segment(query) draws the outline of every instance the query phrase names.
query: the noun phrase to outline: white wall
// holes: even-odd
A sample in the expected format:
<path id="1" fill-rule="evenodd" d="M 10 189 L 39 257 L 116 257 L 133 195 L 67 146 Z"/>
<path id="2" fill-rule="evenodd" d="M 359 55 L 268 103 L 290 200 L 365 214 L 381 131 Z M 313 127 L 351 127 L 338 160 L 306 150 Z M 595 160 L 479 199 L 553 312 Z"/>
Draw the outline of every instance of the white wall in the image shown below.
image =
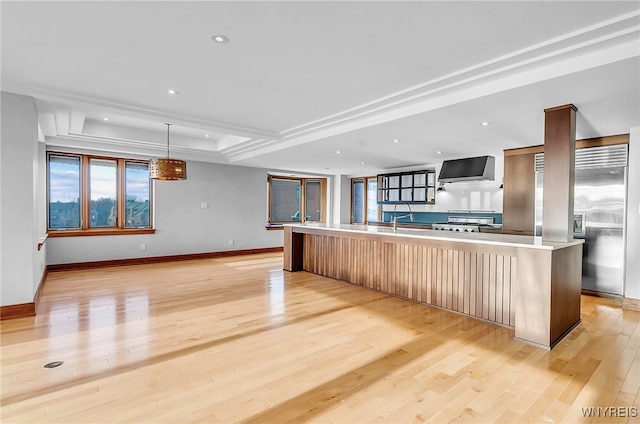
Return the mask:
<path id="1" fill-rule="evenodd" d="M 349 224 L 351 217 L 351 203 L 351 178 L 346 175 L 335 175 L 331 180 L 332 197 L 331 195 L 332 210 L 331 219 L 327 221 L 334 224 Z"/>
<path id="2" fill-rule="evenodd" d="M 34 174 L 36 187 L 33 192 L 34 196 L 36 219 L 36 235 L 47 235 L 47 220 L 46 189 L 46 144 L 40 141 L 37 145 L 37 161 L 34 165 Z M 43 275 L 45 267 L 47 263 L 47 243 L 45 242 L 40 251 L 36 251 L 33 266 L 33 289 L 34 295 L 37 290 Z"/>
<path id="3" fill-rule="evenodd" d="M 633 128 L 630 132 L 629 157 L 628 180 L 627 217 L 626 250 L 625 297 L 629 298 L 640 299 L 640 128 Z"/>
<path id="4" fill-rule="evenodd" d="M 184 181 L 155 181 L 155 234 L 143 235 L 93 236 L 48 238 L 48 264 L 70 263 L 209 252 L 283 246 L 283 232 L 278 230 L 266 231 L 265 206 L 267 202 L 267 170 L 262 169 L 196 162 L 188 162 L 188 179 Z M 209 207 L 205 209 L 201 208 L 202 202 L 207 202 Z M 140 244 L 146 244 L 146 251 L 140 251 Z M 229 240 L 233 240 L 234 244 L 229 246 Z"/>
<path id="5" fill-rule="evenodd" d="M 45 250 L 37 251 L 39 214 L 38 207 L 38 196 L 40 179 L 37 131 L 37 113 L 34 98 L 2 92 L 0 105 L 1 109 L 1 137 L 2 155 L 0 159 L 1 210 L 0 227 L 1 263 L 0 278 L 0 306 L 32 302 L 39 282 L 43 272 L 40 266 L 40 260 L 44 258 Z"/>
<path id="6" fill-rule="evenodd" d="M 502 213 L 503 207 L 503 199 L 502 190 L 499 188 L 502 182 L 504 161 L 502 157 L 495 157 L 495 181 L 480 181 L 449 183 L 445 184 L 445 191 L 436 192 L 436 203 L 433 205 L 411 205 L 412 210 L 416 212 L 446 212 L 449 210 L 457 210 L 492 211 L 496 213 Z M 426 165 L 420 169 L 436 168 L 436 179 L 439 173 L 443 163 Z M 385 205 L 382 210 L 393 210 L 393 205 Z"/>

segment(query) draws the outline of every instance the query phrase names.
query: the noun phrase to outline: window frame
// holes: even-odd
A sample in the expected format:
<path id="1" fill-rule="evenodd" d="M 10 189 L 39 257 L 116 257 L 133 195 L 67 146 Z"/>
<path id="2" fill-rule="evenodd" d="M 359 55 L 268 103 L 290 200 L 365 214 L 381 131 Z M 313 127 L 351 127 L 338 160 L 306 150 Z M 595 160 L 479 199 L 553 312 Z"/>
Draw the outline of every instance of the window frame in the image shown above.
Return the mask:
<path id="1" fill-rule="evenodd" d="M 268 174 L 267 178 L 268 184 L 268 208 L 267 219 L 268 225 L 275 225 L 279 226 L 283 224 L 300 224 L 309 222 L 318 223 L 326 223 L 326 192 L 327 182 L 326 178 L 320 177 L 302 177 L 284 176 Z M 289 180 L 298 181 L 301 187 L 300 192 L 300 221 L 287 220 L 281 221 L 275 221 L 272 219 L 273 201 L 273 197 L 272 182 L 274 178 L 278 180 Z M 320 220 L 317 221 L 306 220 L 306 181 L 320 181 L 320 190 L 321 196 L 320 203 Z"/>
<path id="2" fill-rule="evenodd" d="M 126 201 L 125 196 L 126 174 L 125 169 L 127 163 L 149 164 L 149 160 L 67 152 L 47 151 L 46 160 L 46 211 L 48 237 L 86 236 L 140 234 L 150 234 L 155 233 L 153 220 L 154 212 L 153 208 L 154 186 L 153 182 L 149 181 L 149 226 L 133 227 L 126 227 Z M 50 171 L 50 156 L 66 156 L 80 159 L 80 228 L 50 228 L 50 194 L 51 190 Z M 97 160 L 116 161 L 116 207 L 117 213 L 115 226 L 103 227 L 90 227 L 91 200 L 90 185 L 90 170 L 91 160 Z"/>
<path id="3" fill-rule="evenodd" d="M 367 176 L 351 178 L 350 215 L 350 224 L 366 225 L 370 224 L 368 217 L 368 181 L 371 179 L 378 181 L 376 174 L 372 176 Z M 363 223 L 354 223 L 354 210 L 353 206 L 354 202 L 354 184 L 357 182 L 361 182 L 364 186 L 363 195 L 364 193 L 363 206 Z M 377 221 L 373 222 L 373 224 L 381 223 L 382 215 L 382 205 L 377 202 Z M 376 201 L 377 199 L 377 194 L 378 190 L 376 190 Z"/>
<path id="4" fill-rule="evenodd" d="M 432 205 L 436 203 L 436 184 L 435 169 L 424 169 L 422 170 L 390 173 L 377 175 L 378 181 L 378 196 L 377 200 L 378 204 L 392 205 L 401 203 L 416 204 L 425 204 Z M 414 200 L 415 189 L 424 189 L 424 199 Z M 416 176 L 424 173 L 425 179 L 424 184 L 416 184 Z M 403 199 L 403 190 L 411 190 L 411 199 Z M 390 200 L 390 192 L 397 191 L 398 200 Z M 398 178 L 398 183 L 397 187 L 391 187 L 390 182 L 392 178 Z M 411 183 L 403 183 L 404 177 L 410 177 Z M 429 175 L 433 176 L 431 184 L 429 181 Z M 430 189 L 431 189 L 434 196 L 430 197 Z"/>

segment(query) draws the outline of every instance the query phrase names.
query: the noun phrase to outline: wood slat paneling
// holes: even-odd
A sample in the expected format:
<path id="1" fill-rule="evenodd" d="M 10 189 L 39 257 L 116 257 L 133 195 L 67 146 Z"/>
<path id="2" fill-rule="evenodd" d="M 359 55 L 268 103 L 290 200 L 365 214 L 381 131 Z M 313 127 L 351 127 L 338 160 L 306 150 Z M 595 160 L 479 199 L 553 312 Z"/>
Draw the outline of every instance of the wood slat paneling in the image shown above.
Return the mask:
<path id="1" fill-rule="evenodd" d="M 515 317 L 512 284 L 515 278 L 515 256 L 511 256 L 418 245 L 410 245 L 373 240 L 312 234 L 304 234 L 303 270 L 345 281 L 368 288 L 510 326 L 514 326 Z"/>

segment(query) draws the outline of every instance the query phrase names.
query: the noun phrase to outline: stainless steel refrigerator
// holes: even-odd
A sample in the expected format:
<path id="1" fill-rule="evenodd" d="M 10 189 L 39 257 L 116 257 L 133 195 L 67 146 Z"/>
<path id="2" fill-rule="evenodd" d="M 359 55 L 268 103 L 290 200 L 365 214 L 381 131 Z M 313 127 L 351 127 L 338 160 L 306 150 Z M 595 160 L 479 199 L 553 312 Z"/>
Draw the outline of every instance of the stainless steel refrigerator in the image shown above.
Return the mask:
<path id="1" fill-rule="evenodd" d="M 626 209 L 627 187 L 627 144 L 576 150 L 576 161 L 574 199 L 574 238 L 584 238 L 582 270 L 582 289 L 622 296 L 624 284 Z M 542 223 L 543 157 L 540 153 L 536 158 L 536 199 L 535 203 L 536 235 L 541 235 Z"/>

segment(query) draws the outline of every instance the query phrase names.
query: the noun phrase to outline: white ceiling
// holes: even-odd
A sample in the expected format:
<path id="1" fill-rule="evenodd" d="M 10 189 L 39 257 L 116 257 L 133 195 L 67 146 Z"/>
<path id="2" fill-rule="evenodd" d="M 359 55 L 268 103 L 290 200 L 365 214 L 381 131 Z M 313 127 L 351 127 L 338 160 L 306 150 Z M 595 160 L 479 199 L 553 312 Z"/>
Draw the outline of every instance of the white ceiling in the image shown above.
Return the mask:
<path id="1" fill-rule="evenodd" d="M 41 135 L 49 146 L 162 157 L 166 148 L 166 122 L 171 123 L 171 157 L 310 173 L 361 175 L 475 155 L 500 155 L 503 149 L 543 143 L 543 109 L 573 102 L 578 108 L 577 139 L 624 133 L 640 125 L 640 1 L 439 2 L 427 1 L 278 2 L 212 1 L 112 2 L 1 1 L 2 90 L 36 97 Z M 228 45 L 211 42 L 214 33 L 229 36 Z M 179 90 L 179 95 L 166 94 L 169 88 Z"/>

